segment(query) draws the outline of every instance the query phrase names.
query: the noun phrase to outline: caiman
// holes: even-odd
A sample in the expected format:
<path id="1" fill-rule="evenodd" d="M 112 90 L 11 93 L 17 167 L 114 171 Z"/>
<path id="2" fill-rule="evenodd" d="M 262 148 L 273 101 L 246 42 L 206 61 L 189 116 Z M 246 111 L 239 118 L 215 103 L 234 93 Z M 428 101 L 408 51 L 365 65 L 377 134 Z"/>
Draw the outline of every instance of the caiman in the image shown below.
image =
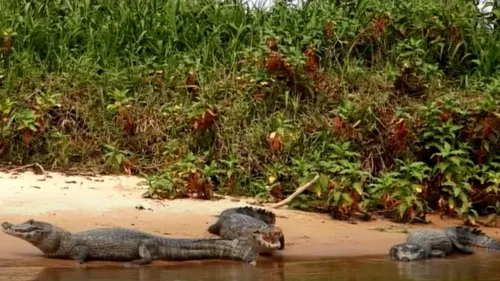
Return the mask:
<path id="1" fill-rule="evenodd" d="M 394 245 L 390 249 L 389 255 L 391 259 L 402 261 L 411 261 L 432 258 L 443 258 L 453 253 L 472 254 L 475 252 L 469 246 L 473 246 L 496 250 L 500 250 L 500 242 L 488 236 L 479 229 L 465 226 L 454 226 L 436 230 L 419 230 L 409 233 L 406 242 Z"/>
<path id="2" fill-rule="evenodd" d="M 206 259 L 223 259 L 244 261 L 256 265 L 257 249 L 269 247 L 270 248 L 280 248 L 279 237 L 275 237 L 274 242 L 271 235 L 262 229 L 249 230 L 236 239 L 190 238 L 167 238 L 131 229 L 115 227 L 111 228 L 102 228 L 73 233 L 46 222 L 31 219 L 19 224 L 2 223 L 1 228 L 7 234 L 24 240 L 39 248 L 47 258 L 74 259 L 79 264 L 92 260 L 120 261 L 127 262 L 125 266 L 139 266 L 151 263 L 154 260 L 167 260 L 172 261 Z"/>
<path id="3" fill-rule="evenodd" d="M 283 250 L 285 246 L 285 240 L 284 235 L 281 229 L 275 225 L 276 221 L 276 217 L 274 213 L 261 208 L 245 207 L 237 207 L 224 210 L 219 216 L 216 222 L 208 228 L 208 232 L 219 236 L 224 239 L 237 239 L 244 236 L 247 231 L 260 230 L 267 234 L 262 236 L 266 240 L 270 239 L 269 245 L 265 244 L 261 244 L 257 251 L 263 254 L 268 254 L 277 249 L 272 246 L 277 236 L 278 237 L 280 245 L 278 249 Z"/>

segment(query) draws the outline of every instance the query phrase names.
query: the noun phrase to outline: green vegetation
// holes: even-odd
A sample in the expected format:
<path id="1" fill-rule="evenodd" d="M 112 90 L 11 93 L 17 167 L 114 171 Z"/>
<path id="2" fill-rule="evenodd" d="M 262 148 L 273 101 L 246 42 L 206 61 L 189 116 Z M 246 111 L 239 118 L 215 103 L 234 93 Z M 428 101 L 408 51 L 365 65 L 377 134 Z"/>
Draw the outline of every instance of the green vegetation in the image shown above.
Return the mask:
<path id="1" fill-rule="evenodd" d="M 500 211 L 497 203 L 500 180 L 500 34 L 497 20 L 500 10 L 496 6 L 492 15 L 481 14 L 473 1 L 459 0 L 438 1 L 326 0 L 309 1 L 300 9 L 280 0 L 271 11 L 252 10 L 237 1 L 198 0 L 194 1 L 139 0 L 121 1 L 89 0 L 0 0 L 0 28 L 2 32 L 0 58 L 0 156 L 3 163 L 19 164 L 39 163 L 52 169 L 66 169 L 71 166 L 92 167 L 113 173 L 144 174 L 149 187 L 147 196 L 174 197 L 197 195 L 209 199 L 213 192 L 252 195 L 261 200 L 280 200 L 319 173 L 320 178 L 311 189 L 293 200 L 292 207 L 331 212 L 335 218 L 344 219 L 359 211 L 378 211 L 395 220 L 407 221 L 433 211 L 448 215 L 456 215 L 473 224 L 479 214 L 490 213 L 493 220 Z"/>

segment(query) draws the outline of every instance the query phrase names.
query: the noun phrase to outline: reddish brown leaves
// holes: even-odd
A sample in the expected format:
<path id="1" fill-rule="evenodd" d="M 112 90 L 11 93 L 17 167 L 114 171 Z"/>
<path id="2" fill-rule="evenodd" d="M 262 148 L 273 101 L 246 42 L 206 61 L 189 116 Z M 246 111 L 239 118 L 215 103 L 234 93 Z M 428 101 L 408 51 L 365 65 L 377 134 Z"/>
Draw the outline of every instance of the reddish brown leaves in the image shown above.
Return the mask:
<path id="1" fill-rule="evenodd" d="M 333 29 L 334 25 L 333 22 L 329 21 L 328 20 L 325 24 L 325 32 L 327 37 L 332 38 L 333 36 Z"/>
<path id="2" fill-rule="evenodd" d="M 278 79 L 293 80 L 295 73 L 295 67 L 290 65 L 284 60 L 283 56 L 280 52 L 276 51 L 270 51 L 265 59 L 264 63 L 264 67 L 268 73 L 275 75 Z"/>
<path id="3" fill-rule="evenodd" d="M 207 111 L 202 114 L 202 115 L 195 118 L 192 122 L 192 126 L 194 130 L 201 131 L 205 130 L 211 127 L 215 122 L 217 118 L 217 114 L 216 110 L 211 109 L 207 109 Z"/>
<path id="4" fill-rule="evenodd" d="M 271 196 L 279 200 L 283 199 L 284 198 L 284 194 L 283 196 L 284 189 L 282 185 L 280 184 L 276 184 L 271 187 L 270 192 Z"/>
<path id="5" fill-rule="evenodd" d="M 352 199 L 352 203 L 351 208 L 354 210 L 359 210 L 359 204 L 362 200 L 361 195 L 355 190 L 351 190 L 349 193 L 350 198 Z"/>
<path id="6" fill-rule="evenodd" d="M 199 171 L 194 171 L 196 172 L 190 172 L 190 173 L 187 180 L 187 191 L 186 193 L 192 197 L 195 193 L 196 194 L 198 198 L 207 199 L 211 199 L 213 194 L 213 187 L 211 183 L 205 179 Z"/>
<path id="7" fill-rule="evenodd" d="M 28 146 L 30 145 L 33 135 L 33 131 L 32 131 L 28 129 L 24 129 L 23 131 L 22 129 L 21 136 L 22 140 L 25 145 Z"/>
<path id="8" fill-rule="evenodd" d="M 397 151 L 401 151 L 402 149 L 406 147 L 408 134 L 409 134 L 409 130 L 407 124 L 405 120 L 401 118 L 396 122 L 391 125 L 389 131 L 389 142 L 392 149 L 392 150 Z"/>
<path id="9" fill-rule="evenodd" d="M 482 164 L 487 161 L 489 152 L 487 148 L 489 140 L 491 141 L 490 137 L 494 134 L 496 127 L 495 120 L 490 117 L 486 117 L 483 119 L 478 121 L 479 125 L 476 123 L 465 131 L 469 137 L 473 137 L 477 140 L 479 144 L 479 148 L 474 151 L 475 156 L 477 156 L 477 161 Z"/>
<path id="10" fill-rule="evenodd" d="M 336 116 L 331 120 L 333 126 L 334 132 L 338 135 L 342 137 L 347 137 L 351 138 L 354 137 L 354 129 L 352 126 L 345 122 L 345 121 L 342 117 L 338 116 Z"/>
<path id="11" fill-rule="evenodd" d="M 272 51 L 275 51 L 277 48 L 277 43 L 275 39 L 271 39 L 266 42 L 266 46 Z"/>
<path id="12" fill-rule="evenodd" d="M 493 122 L 491 118 L 485 118 L 483 121 L 481 132 L 481 137 L 484 139 L 490 137 L 493 132 Z"/>
<path id="13" fill-rule="evenodd" d="M 271 51 L 268 55 L 267 59 L 266 60 L 265 67 L 268 71 L 272 73 L 278 71 L 284 70 L 285 68 L 285 62 L 282 58 L 280 53 L 275 51 Z"/>
<path id="14" fill-rule="evenodd" d="M 136 129 L 136 125 L 131 116 L 130 115 L 126 115 L 124 119 L 123 127 L 126 132 L 130 135 L 136 134 L 135 133 Z"/>
<path id="15" fill-rule="evenodd" d="M 376 35 L 379 36 L 385 32 L 386 28 L 386 21 L 384 17 L 379 17 L 375 19 L 372 24 L 373 29 Z"/>
<path id="16" fill-rule="evenodd" d="M 415 217 L 415 211 L 413 207 L 409 207 L 406 211 L 403 217 L 405 220 L 409 220 Z"/>
<path id="17" fill-rule="evenodd" d="M 345 124 L 343 120 L 343 118 L 337 116 L 332 119 L 332 120 L 334 128 L 338 131 L 340 131 L 344 129 L 345 128 Z"/>
<path id="18" fill-rule="evenodd" d="M 316 77 L 319 76 L 317 72 L 318 68 L 318 60 L 315 53 L 315 50 L 311 48 L 307 48 L 304 53 L 306 57 L 305 66 L 304 68 L 298 66 L 287 62 L 287 57 L 277 49 L 279 42 L 273 39 L 272 39 L 265 43 L 268 48 L 268 51 L 264 59 L 259 60 L 258 67 L 265 70 L 269 74 L 273 76 L 277 80 L 284 82 L 291 92 L 299 94 L 301 97 L 304 96 L 310 95 L 310 89 L 317 90 L 311 83 L 311 77 L 307 77 L 307 74 L 316 80 L 322 81 Z"/>
<path id="19" fill-rule="evenodd" d="M 124 172 L 128 175 L 131 175 L 132 173 L 133 165 L 132 161 L 131 161 L 128 159 L 124 159 L 124 161 L 122 163 L 122 168 Z"/>
<path id="20" fill-rule="evenodd" d="M 200 180 L 201 178 L 201 173 L 197 171 L 195 172 L 190 174 L 188 178 L 187 183 L 188 192 L 191 193 L 195 192 L 200 188 L 201 184 Z"/>
<path id="21" fill-rule="evenodd" d="M 227 183 L 226 182 L 228 189 L 226 194 L 234 194 L 237 182 L 237 179 L 233 174 L 229 179 Z"/>
<path id="22" fill-rule="evenodd" d="M 315 50 L 311 48 L 307 48 L 304 53 L 306 57 L 306 61 L 305 65 L 306 69 L 307 72 L 312 74 L 316 73 L 316 72 L 318 68 L 318 60 L 315 53 Z"/>
<path id="23" fill-rule="evenodd" d="M 462 41 L 462 30 L 460 26 L 456 24 L 453 24 L 451 28 L 451 41 L 453 45 L 456 45 Z"/>
<path id="24" fill-rule="evenodd" d="M 277 154 L 280 152 L 284 144 L 283 136 L 280 134 L 276 132 L 272 132 L 267 139 L 268 144 L 272 153 Z"/>
<path id="25" fill-rule="evenodd" d="M 479 152 L 477 152 L 478 160 L 479 163 L 483 164 L 487 158 L 488 154 L 488 152 L 483 144 L 481 144 L 479 150 Z"/>
<path id="26" fill-rule="evenodd" d="M 331 180 L 330 180 L 328 184 L 328 189 L 331 190 L 335 190 L 333 189 L 337 188 L 337 183 Z"/>
<path id="27" fill-rule="evenodd" d="M 2 42 L 2 49 L 3 53 L 6 57 L 11 51 L 13 46 L 13 42 L 8 36 L 4 34 L 4 36 Z"/>
<path id="28" fill-rule="evenodd" d="M 339 220 L 346 220 L 348 217 L 348 215 L 350 212 L 348 207 L 344 205 L 337 205 L 339 206 L 335 206 L 331 212 L 332 217 Z"/>
<path id="29" fill-rule="evenodd" d="M 452 117 L 450 113 L 446 112 L 443 111 L 440 115 L 440 118 L 441 122 L 445 123 L 446 122 Z"/>
<path id="30" fill-rule="evenodd" d="M 396 201 L 393 199 L 389 193 L 384 193 L 384 195 L 382 197 L 382 202 L 385 210 L 389 210 L 394 209 L 396 205 Z"/>
<path id="31" fill-rule="evenodd" d="M 122 127 L 125 132 L 129 135 L 134 135 L 136 131 L 136 124 L 127 109 L 123 109 L 118 112 L 118 115 L 114 117 L 114 122 L 116 126 Z"/>

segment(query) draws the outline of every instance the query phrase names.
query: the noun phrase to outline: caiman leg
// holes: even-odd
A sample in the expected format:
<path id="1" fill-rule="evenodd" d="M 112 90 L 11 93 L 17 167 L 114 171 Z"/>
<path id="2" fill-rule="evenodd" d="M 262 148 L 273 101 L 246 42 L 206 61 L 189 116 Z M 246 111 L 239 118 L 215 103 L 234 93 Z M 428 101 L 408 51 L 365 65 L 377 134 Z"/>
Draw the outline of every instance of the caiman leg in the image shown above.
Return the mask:
<path id="1" fill-rule="evenodd" d="M 76 246 L 71 249 L 71 256 L 75 259 L 77 264 L 83 264 L 86 260 L 88 258 L 89 252 L 89 248 L 86 246 Z"/>
<path id="2" fill-rule="evenodd" d="M 430 255 L 431 257 L 440 258 L 444 258 L 446 257 L 446 253 L 444 251 L 435 249 L 433 250 L 431 250 Z"/>
<path id="3" fill-rule="evenodd" d="M 153 240 L 144 240 L 139 243 L 139 245 L 138 250 L 140 259 L 134 260 L 130 263 L 130 265 L 135 266 L 139 266 L 149 264 L 153 261 L 153 256 L 157 255 L 157 254 L 159 250 L 159 243 Z"/>
<path id="4" fill-rule="evenodd" d="M 466 246 L 461 243 L 454 237 L 449 237 L 453 245 L 454 246 L 461 252 L 465 254 L 472 254 L 475 252 L 472 249 Z"/>

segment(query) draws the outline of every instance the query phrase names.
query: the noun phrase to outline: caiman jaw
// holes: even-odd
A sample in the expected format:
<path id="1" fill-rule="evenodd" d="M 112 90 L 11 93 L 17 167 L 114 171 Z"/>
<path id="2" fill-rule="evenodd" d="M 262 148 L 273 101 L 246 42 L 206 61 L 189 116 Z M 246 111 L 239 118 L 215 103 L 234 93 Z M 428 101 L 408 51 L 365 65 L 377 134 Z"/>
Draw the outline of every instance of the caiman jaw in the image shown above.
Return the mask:
<path id="1" fill-rule="evenodd" d="M 279 232 L 273 231 L 262 231 L 258 230 L 253 233 L 253 235 L 258 246 L 262 247 L 265 249 L 278 249 L 281 247 L 280 238 L 283 235 Z"/>
<path id="2" fill-rule="evenodd" d="M 26 222 L 21 224 L 15 225 L 8 222 L 3 222 L 1 225 L 3 232 L 4 232 L 9 235 L 27 240 L 30 240 L 34 235 L 36 230 L 41 230 L 38 226 L 34 225 L 31 224 L 33 220 L 29 220 Z"/>
<path id="3" fill-rule="evenodd" d="M 3 232 L 5 232 L 7 234 L 11 235 L 15 235 L 14 232 L 15 231 L 11 228 L 12 226 L 12 224 L 8 222 L 3 222 L 1 225 Z"/>
<path id="4" fill-rule="evenodd" d="M 1 225 L 3 230 L 6 230 L 10 228 L 12 224 L 11 224 L 8 222 L 3 222 Z"/>
<path id="5" fill-rule="evenodd" d="M 405 243 L 401 243 L 403 244 L 398 244 L 391 247 L 390 252 L 390 259 L 406 262 L 423 259 L 425 250 L 421 247 L 411 244 Z"/>

